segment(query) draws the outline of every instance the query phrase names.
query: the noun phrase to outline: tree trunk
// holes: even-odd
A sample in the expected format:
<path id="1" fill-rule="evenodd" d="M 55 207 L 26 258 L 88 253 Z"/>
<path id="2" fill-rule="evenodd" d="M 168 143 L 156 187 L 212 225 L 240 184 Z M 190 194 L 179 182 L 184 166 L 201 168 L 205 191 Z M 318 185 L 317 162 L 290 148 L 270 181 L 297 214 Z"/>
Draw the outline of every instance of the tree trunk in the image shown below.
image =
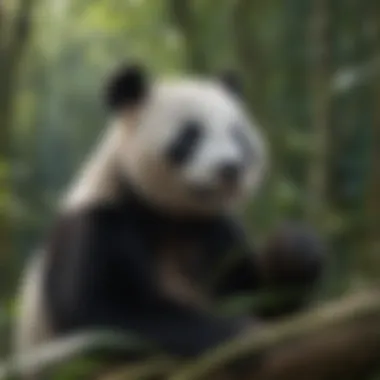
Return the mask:
<path id="1" fill-rule="evenodd" d="M 169 11 L 175 26 L 183 37 L 185 48 L 186 66 L 191 73 L 204 73 L 208 71 L 207 58 L 206 54 L 203 50 L 202 44 L 199 43 L 200 33 L 198 32 L 196 15 L 194 8 L 194 2 L 191 0 L 170 0 L 169 5 Z"/>
<path id="2" fill-rule="evenodd" d="M 6 13 L 6 8 L 0 8 L 0 122 L 0 163 L 2 171 L 0 180 L 1 184 L 0 201 L 0 249 L 2 253 L 0 257 L 0 288 L 2 293 L 6 295 L 11 287 L 13 276 L 12 264 L 15 260 L 13 255 L 11 242 L 12 238 L 12 229 L 10 223 L 11 183 L 11 132 L 13 105 L 13 95 L 19 63 L 30 32 L 30 23 L 31 13 L 34 1 L 32 0 L 22 0 L 14 16 Z"/>
<path id="3" fill-rule="evenodd" d="M 367 206 L 368 224 L 369 231 L 368 238 L 368 246 L 371 265 L 375 270 L 374 275 L 378 277 L 380 261 L 379 254 L 380 256 L 380 171 L 379 167 L 380 161 L 380 76 L 379 74 L 374 82 L 374 93 L 373 112 L 374 116 L 372 124 L 370 165 L 369 178 L 369 190 Z M 372 17 L 372 23 L 374 38 L 374 57 L 380 55 L 380 27 L 379 23 L 380 11 L 380 6 L 379 2 L 373 2 Z"/>
<path id="4" fill-rule="evenodd" d="M 268 114 L 266 111 L 266 104 L 265 100 L 266 88 L 265 82 L 266 78 L 266 66 L 264 62 L 263 53 L 260 49 L 256 38 L 254 34 L 254 28 L 251 24 L 251 15 L 255 10 L 257 13 L 257 8 L 261 6 L 261 1 L 238 0 L 235 6 L 233 24 L 233 31 L 235 36 L 236 50 L 238 62 L 244 79 L 244 82 L 251 107 L 258 120 L 265 124 Z"/>
<path id="5" fill-rule="evenodd" d="M 308 216 L 311 221 L 321 225 L 323 216 L 327 201 L 326 197 L 328 158 L 329 125 L 330 113 L 330 94 L 329 43 L 330 37 L 329 0 L 314 0 L 310 22 L 311 31 L 310 44 L 313 50 L 313 61 L 310 74 L 313 98 L 312 119 L 312 137 L 311 141 L 313 145 L 309 170 L 308 187 L 309 196 L 308 205 Z"/>

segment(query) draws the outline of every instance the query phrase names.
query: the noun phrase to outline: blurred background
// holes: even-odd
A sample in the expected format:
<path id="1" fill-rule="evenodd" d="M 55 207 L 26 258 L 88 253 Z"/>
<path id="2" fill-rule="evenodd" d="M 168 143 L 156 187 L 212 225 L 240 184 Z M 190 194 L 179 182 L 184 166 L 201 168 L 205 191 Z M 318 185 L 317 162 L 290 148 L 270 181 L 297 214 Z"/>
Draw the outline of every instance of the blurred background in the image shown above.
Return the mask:
<path id="1" fill-rule="evenodd" d="M 380 0 L 370 0 L 68 0 L 1 0 L 0 6 L 0 320 L 4 332 L 9 332 L 8 323 L 12 318 L 15 290 L 22 264 L 41 239 L 55 214 L 57 200 L 85 156 L 89 153 L 107 120 L 100 96 L 104 79 L 115 66 L 128 59 L 144 61 L 157 75 L 214 74 L 225 68 L 233 68 L 241 74 L 252 114 L 259 121 L 270 143 L 272 154 L 271 172 L 259 198 L 252 201 L 246 215 L 250 228 L 259 237 L 264 236 L 274 223 L 285 218 L 298 218 L 309 221 L 322 232 L 330 247 L 330 263 L 322 297 L 330 298 L 361 287 L 377 279 L 380 270 Z M 6 350 L 6 339 L 0 342 L 2 353 Z"/>

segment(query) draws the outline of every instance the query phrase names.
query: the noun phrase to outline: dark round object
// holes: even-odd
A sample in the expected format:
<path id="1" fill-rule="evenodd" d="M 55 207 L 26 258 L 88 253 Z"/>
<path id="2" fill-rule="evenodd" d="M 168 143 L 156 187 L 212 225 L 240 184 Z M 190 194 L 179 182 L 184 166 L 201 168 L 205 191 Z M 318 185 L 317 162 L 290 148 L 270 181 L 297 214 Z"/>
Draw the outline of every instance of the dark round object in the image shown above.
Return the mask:
<path id="1" fill-rule="evenodd" d="M 311 226 L 304 224 L 290 222 L 284 224 L 277 228 L 273 234 L 268 240 L 265 250 L 265 254 L 263 259 L 266 276 L 271 282 L 278 283 L 283 283 L 287 285 L 300 285 L 313 284 L 320 276 L 325 265 L 326 249 L 322 240 Z"/>

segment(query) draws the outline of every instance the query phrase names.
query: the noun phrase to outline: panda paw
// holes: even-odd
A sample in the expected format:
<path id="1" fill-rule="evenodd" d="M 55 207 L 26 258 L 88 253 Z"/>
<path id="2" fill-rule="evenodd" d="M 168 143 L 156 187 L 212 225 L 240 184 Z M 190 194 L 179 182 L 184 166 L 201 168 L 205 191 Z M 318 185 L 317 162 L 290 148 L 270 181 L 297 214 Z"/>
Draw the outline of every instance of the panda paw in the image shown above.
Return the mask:
<path id="1" fill-rule="evenodd" d="M 263 252 L 262 261 L 264 277 L 270 284 L 275 285 L 303 286 L 312 285 L 321 277 L 325 265 L 326 249 L 323 242 L 314 229 L 307 225 L 295 223 L 285 223 L 275 230 L 268 240 Z"/>

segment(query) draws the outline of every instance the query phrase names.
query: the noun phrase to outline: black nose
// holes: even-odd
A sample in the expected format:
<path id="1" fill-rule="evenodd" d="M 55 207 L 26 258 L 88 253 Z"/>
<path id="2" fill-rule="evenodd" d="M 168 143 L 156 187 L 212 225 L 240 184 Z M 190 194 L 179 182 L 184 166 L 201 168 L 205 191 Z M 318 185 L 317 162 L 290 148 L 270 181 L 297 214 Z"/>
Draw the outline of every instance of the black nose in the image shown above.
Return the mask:
<path id="1" fill-rule="evenodd" d="M 238 163 L 232 162 L 227 162 L 220 165 L 218 175 L 219 173 L 219 177 L 223 182 L 228 183 L 233 183 L 237 182 L 240 176 L 242 168 Z"/>

